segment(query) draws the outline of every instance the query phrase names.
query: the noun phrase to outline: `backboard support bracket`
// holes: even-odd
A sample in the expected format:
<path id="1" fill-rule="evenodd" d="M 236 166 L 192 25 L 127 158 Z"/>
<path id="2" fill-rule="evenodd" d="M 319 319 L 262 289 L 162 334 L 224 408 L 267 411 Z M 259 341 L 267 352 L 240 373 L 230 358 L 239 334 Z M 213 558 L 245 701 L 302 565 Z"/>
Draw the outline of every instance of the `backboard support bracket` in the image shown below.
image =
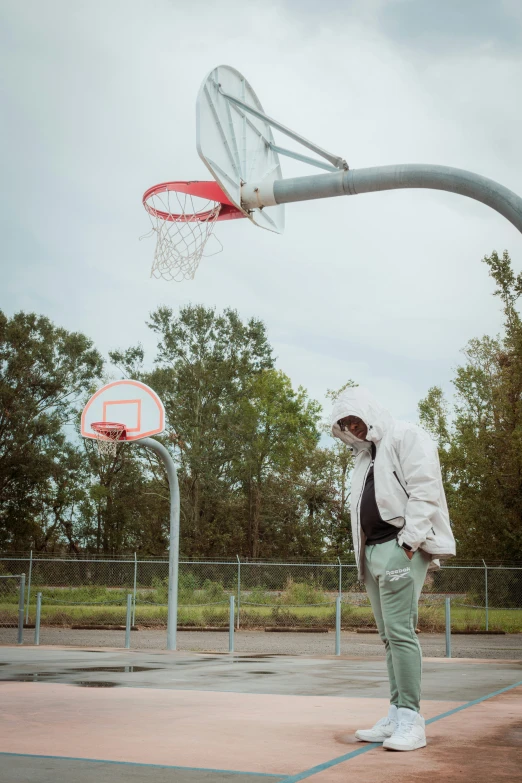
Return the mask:
<path id="1" fill-rule="evenodd" d="M 262 120 L 285 135 L 324 158 L 333 166 L 334 170 L 342 170 L 347 171 L 349 167 L 345 159 L 340 156 L 330 153 L 287 127 L 278 121 L 252 106 L 224 91 L 219 83 L 217 86 L 220 93 L 225 99 L 246 112 Z M 311 159 L 306 159 L 306 162 L 310 163 Z M 278 150 L 274 145 L 273 149 Z"/>
<path id="2" fill-rule="evenodd" d="M 324 163 L 315 159 L 281 147 L 269 142 L 268 145 L 273 151 L 285 156 L 308 164 L 330 172 L 338 172 L 337 168 L 327 163 Z"/>

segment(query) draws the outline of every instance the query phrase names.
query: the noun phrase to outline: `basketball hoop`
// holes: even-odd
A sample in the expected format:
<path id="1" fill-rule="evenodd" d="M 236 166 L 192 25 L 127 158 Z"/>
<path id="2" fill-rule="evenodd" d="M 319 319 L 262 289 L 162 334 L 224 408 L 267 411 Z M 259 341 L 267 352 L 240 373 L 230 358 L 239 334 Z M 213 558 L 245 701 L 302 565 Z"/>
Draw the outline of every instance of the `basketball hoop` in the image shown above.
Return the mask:
<path id="1" fill-rule="evenodd" d="M 105 455 L 116 456 L 118 442 L 126 440 L 126 425 L 113 422 L 93 422 L 91 425 L 92 430 L 96 433 L 96 440 L 98 452 L 101 456 Z"/>
<path id="2" fill-rule="evenodd" d="M 142 200 L 151 220 L 152 230 L 156 235 L 156 248 L 150 276 L 171 281 L 180 281 L 184 279 L 192 279 L 203 255 L 208 241 L 212 235 L 217 221 L 246 217 L 245 213 L 232 204 L 216 182 L 181 181 L 162 183 L 148 189 L 145 193 Z"/>

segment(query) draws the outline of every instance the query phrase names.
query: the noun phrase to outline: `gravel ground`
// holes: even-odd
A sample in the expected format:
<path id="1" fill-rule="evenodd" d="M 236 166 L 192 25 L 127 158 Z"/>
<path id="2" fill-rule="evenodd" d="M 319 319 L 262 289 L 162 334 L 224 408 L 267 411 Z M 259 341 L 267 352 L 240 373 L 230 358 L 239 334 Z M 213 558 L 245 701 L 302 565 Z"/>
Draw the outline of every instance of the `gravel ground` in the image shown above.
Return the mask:
<path id="1" fill-rule="evenodd" d="M 335 633 L 320 634 L 308 633 L 274 633 L 247 631 L 239 631 L 235 637 L 235 652 L 317 656 L 334 655 Z M 522 634 L 503 635 L 452 635 L 452 655 L 456 658 L 473 658 L 522 660 Z M 124 647 L 124 631 L 87 631 L 41 627 L 40 644 L 45 645 L 76 646 L 85 648 L 114 647 Z M 180 631 L 178 635 L 178 650 L 183 651 L 205 651 L 228 652 L 228 632 L 202 632 Z M 346 656 L 383 657 L 383 647 L 378 635 L 343 632 L 341 636 L 341 653 Z M 131 634 L 131 648 L 149 650 L 166 648 L 166 630 L 141 630 Z M 445 638 L 443 634 L 420 634 L 419 638 L 425 657 L 445 657 Z M 0 628 L 0 644 L 16 644 L 16 629 Z M 24 643 L 33 644 L 34 631 L 27 629 L 24 633 Z"/>

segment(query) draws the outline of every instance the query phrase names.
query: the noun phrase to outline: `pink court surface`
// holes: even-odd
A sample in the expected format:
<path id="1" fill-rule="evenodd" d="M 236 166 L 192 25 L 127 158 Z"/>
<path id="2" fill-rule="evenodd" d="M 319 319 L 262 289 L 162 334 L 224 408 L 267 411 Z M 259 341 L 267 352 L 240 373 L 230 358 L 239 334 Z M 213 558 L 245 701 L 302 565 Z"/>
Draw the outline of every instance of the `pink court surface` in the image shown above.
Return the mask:
<path id="1" fill-rule="evenodd" d="M 107 782 L 178 783 L 244 783 L 262 779 L 290 783 L 309 779 L 315 783 L 350 781 L 398 783 L 433 781 L 522 781 L 522 661 L 425 658 L 422 711 L 427 721 L 428 747 L 412 753 L 395 753 L 354 741 L 355 729 L 371 725 L 387 711 L 387 683 L 384 659 L 171 652 L 166 651 L 0 646 L 0 783 L 103 783 Z"/>

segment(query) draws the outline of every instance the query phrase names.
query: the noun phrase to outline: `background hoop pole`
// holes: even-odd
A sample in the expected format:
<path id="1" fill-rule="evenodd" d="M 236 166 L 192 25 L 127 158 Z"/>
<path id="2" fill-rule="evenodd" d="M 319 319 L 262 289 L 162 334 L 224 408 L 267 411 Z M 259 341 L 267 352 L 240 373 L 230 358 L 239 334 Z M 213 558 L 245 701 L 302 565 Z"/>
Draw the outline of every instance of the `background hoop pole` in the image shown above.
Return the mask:
<path id="1" fill-rule="evenodd" d="M 180 502 L 178 478 L 175 464 L 168 450 L 159 442 L 151 438 L 145 438 L 135 441 L 136 445 L 152 450 L 162 461 L 166 469 L 169 483 L 170 495 L 170 524 L 168 602 L 167 639 L 167 650 L 176 650 L 178 593 L 179 555 Z"/>
<path id="2" fill-rule="evenodd" d="M 502 215 L 522 233 L 522 199 L 511 190 L 492 180 L 465 170 L 443 166 L 424 164 L 404 164 L 345 171 L 337 173 L 312 175 L 303 177 L 277 180 L 272 183 L 246 183 L 242 190 L 242 207 L 248 209 L 307 200 L 396 189 L 435 189 L 459 194 L 476 200 L 490 207 Z"/>

